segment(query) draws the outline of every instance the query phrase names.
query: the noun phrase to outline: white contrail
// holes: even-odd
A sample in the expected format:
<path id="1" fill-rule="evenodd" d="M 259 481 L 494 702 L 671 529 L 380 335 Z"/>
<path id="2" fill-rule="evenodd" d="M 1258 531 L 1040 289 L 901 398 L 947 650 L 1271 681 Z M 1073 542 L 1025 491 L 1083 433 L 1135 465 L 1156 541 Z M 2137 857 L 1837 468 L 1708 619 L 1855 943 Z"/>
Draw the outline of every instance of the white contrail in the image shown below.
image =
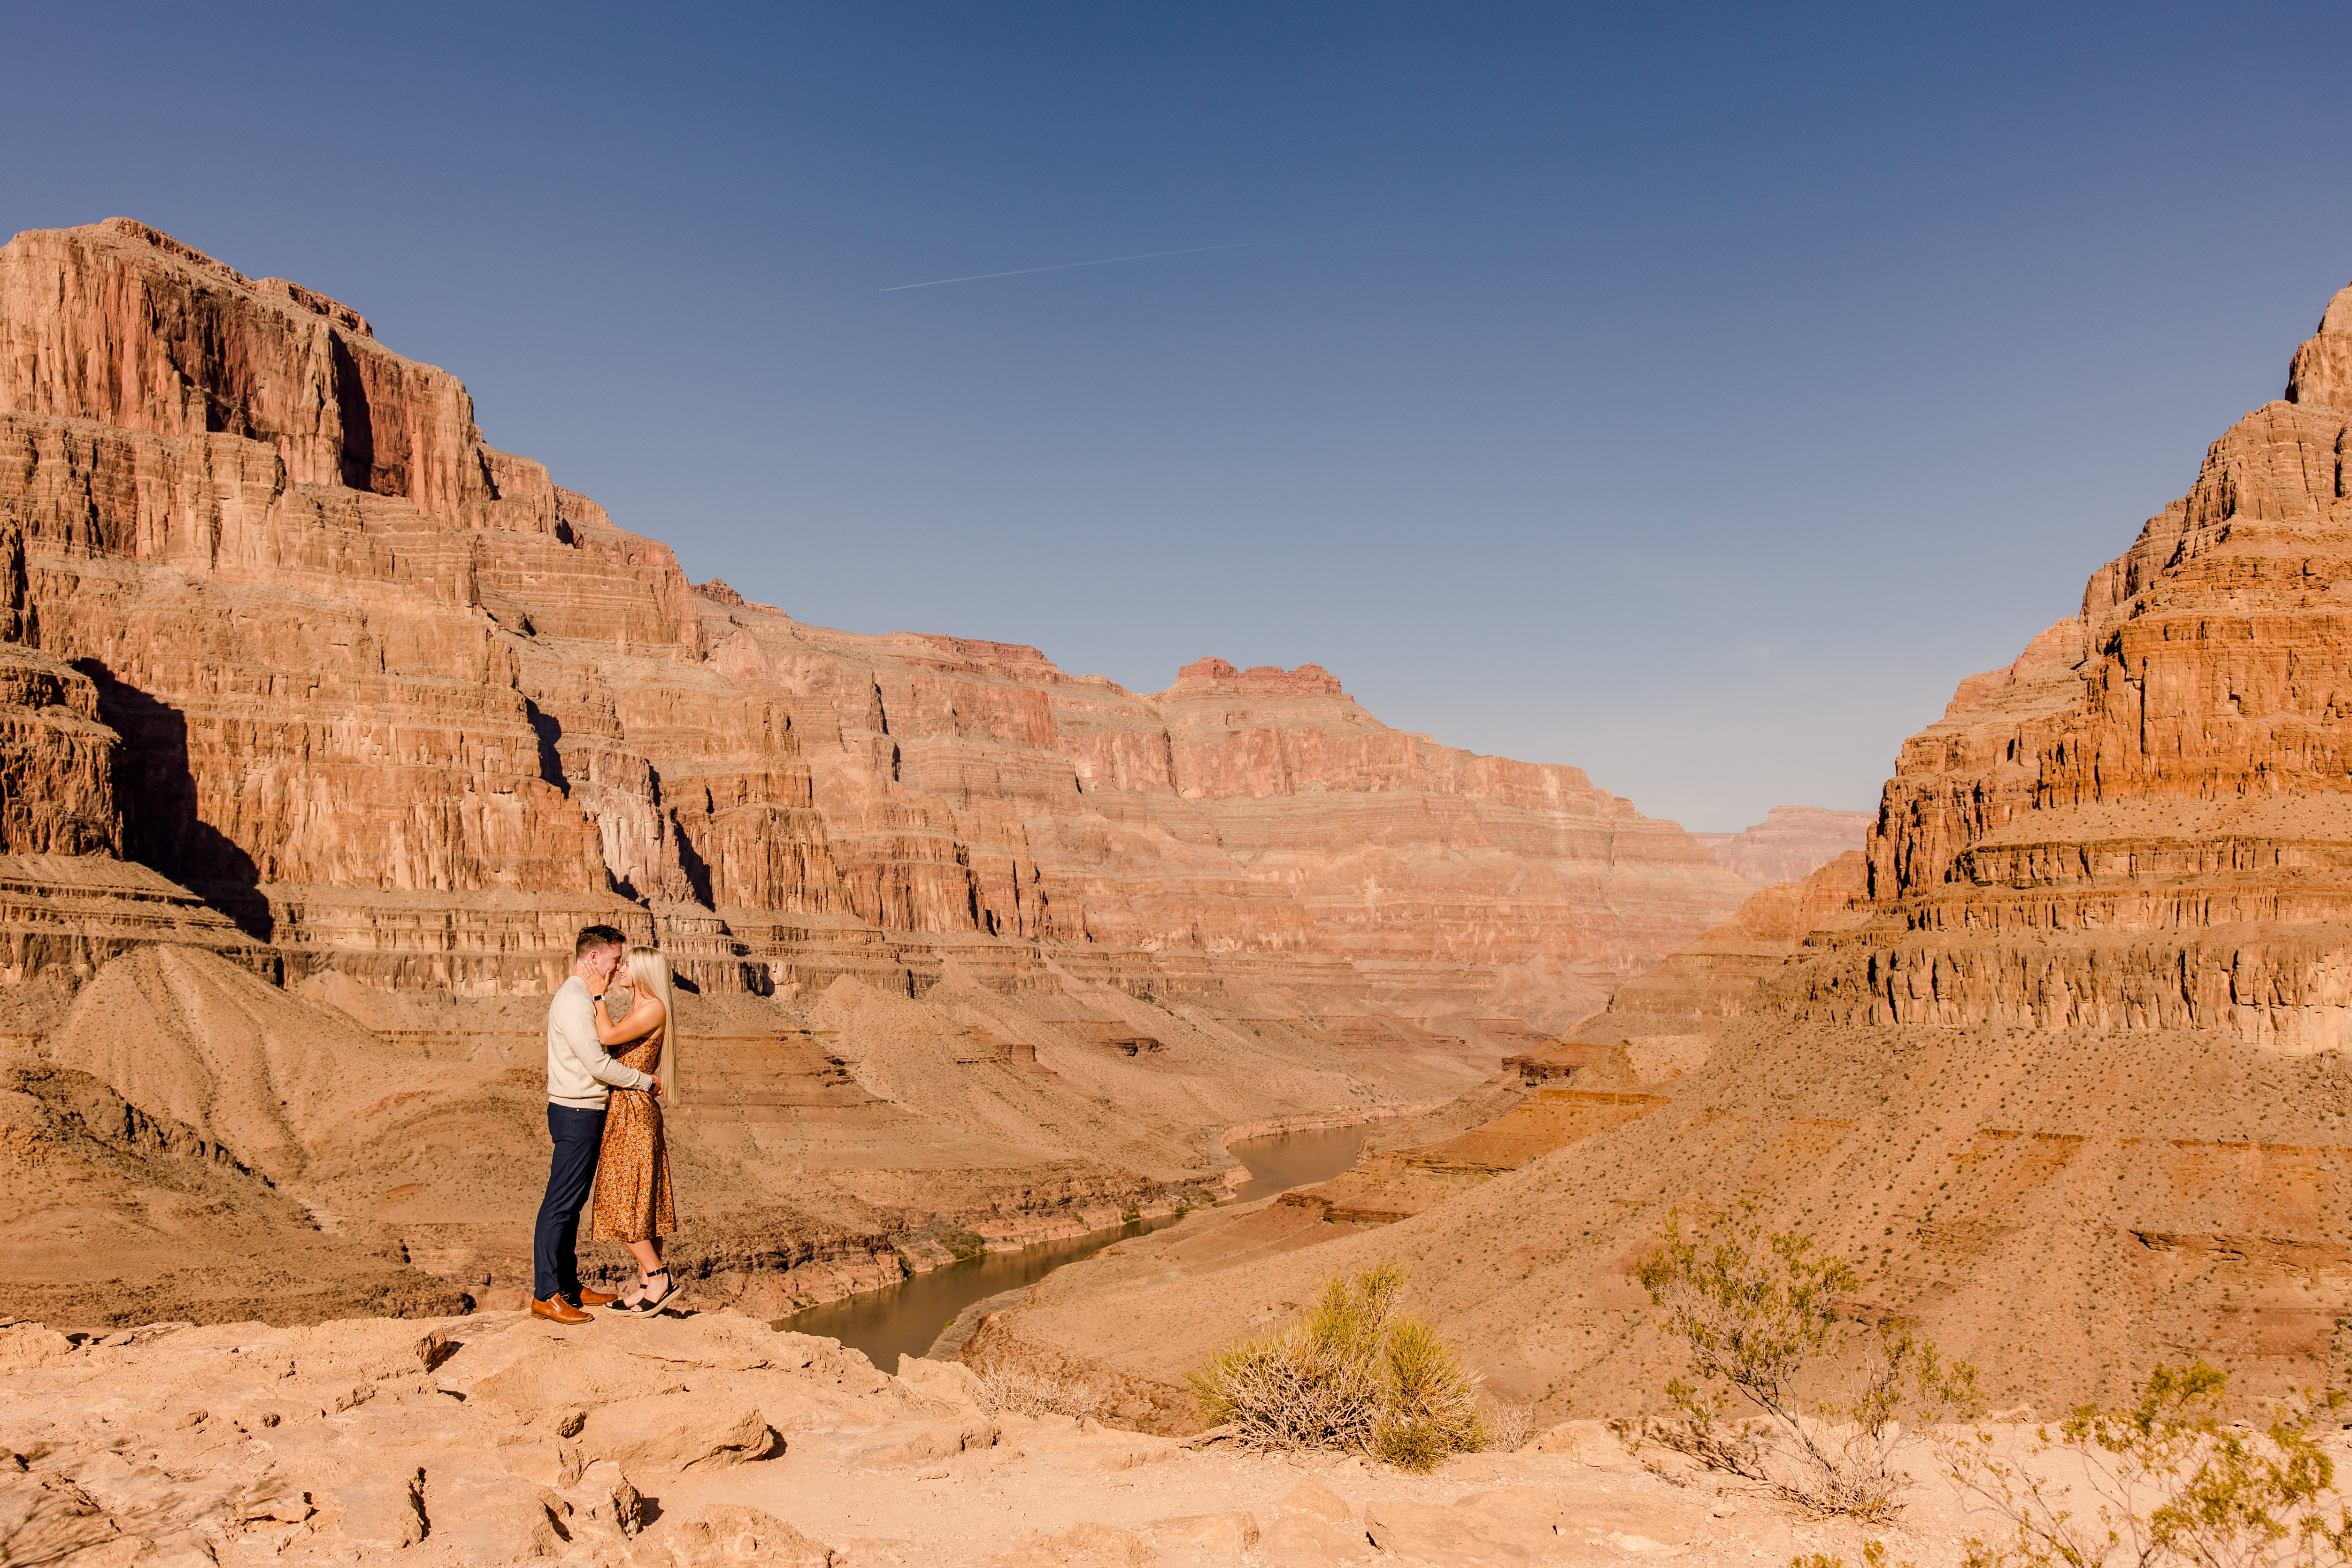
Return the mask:
<path id="1" fill-rule="evenodd" d="M 1452 218 L 1435 218 L 1346 230 L 1147 253 L 925 281 L 880 289 L 881 292 L 901 291 L 963 282 L 1106 265 L 1123 262 L 1353 236 L 1460 220 Z"/>

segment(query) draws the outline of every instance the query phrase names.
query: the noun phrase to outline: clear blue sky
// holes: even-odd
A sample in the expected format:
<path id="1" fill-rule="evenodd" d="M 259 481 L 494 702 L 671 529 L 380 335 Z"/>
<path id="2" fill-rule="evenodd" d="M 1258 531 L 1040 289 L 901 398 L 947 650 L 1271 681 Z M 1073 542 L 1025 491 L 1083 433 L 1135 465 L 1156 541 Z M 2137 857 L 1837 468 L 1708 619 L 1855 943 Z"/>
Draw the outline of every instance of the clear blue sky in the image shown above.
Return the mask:
<path id="1" fill-rule="evenodd" d="M 1934 719 L 1958 677 L 2007 661 L 2194 473 L 2206 441 L 2282 387 L 2287 356 L 2352 269 L 2352 97 L 2341 5 L 1664 6 L 1285 5 L 8 6 L 0 230 L 142 217 L 249 272 L 291 277 L 362 310 L 390 346 L 464 376 L 491 442 L 532 456 L 708 574 L 820 624 L 1003 638 L 1149 691 L 1193 658 L 1328 666 L 1384 721 L 1486 752 L 1576 763 L 1646 810 L 1703 829 L 1744 826 L 1777 802 L 1870 806 L 1902 737 Z M 1283 243 L 887 292 L 932 279 L 1270 238 Z"/>

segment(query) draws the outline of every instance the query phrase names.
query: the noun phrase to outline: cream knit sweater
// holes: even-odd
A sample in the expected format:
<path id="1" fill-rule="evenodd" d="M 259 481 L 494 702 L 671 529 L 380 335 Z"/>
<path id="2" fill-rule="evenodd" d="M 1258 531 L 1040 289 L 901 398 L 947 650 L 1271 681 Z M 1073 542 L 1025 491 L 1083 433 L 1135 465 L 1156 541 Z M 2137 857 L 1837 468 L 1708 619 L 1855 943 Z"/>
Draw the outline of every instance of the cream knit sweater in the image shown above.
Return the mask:
<path id="1" fill-rule="evenodd" d="M 551 1003 L 548 1017 L 548 1098 L 552 1104 L 596 1111 L 606 1108 L 610 1088 L 650 1089 L 656 1081 L 654 1076 L 628 1067 L 614 1059 L 597 1040 L 593 1015 L 594 1002 L 584 982 L 575 974 L 561 987 Z"/>

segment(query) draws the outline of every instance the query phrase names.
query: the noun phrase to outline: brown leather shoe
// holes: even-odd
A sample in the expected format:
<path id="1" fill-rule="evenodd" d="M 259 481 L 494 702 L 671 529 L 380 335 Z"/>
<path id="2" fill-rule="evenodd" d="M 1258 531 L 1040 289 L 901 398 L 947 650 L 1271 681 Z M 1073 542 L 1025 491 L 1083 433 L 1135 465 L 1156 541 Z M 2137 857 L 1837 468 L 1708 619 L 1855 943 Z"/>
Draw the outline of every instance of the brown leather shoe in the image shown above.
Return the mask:
<path id="1" fill-rule="evenodd" d="M 583 1309 L 607 1305 L 618 1300 L 617 1296 L 590 1289 L 583 1286 L 578 1294 L 578 1304 Z"/>
<path id="2" fill-rule="evenodd" d="M 592 1316 L 559 1295 L 544 1300 L 533 1300 L 530 1307 L 533 1316 L 562 1323 L 574 1324 L 593 1321 Z"/>

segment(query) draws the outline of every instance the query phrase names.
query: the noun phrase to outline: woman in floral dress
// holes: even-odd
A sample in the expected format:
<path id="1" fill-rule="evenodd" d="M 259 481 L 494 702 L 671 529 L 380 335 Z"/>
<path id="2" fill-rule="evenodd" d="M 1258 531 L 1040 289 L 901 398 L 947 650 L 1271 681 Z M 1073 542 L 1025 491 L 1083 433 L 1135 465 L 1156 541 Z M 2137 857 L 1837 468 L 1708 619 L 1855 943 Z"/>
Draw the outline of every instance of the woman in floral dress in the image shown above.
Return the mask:
<path id="1" fill-rule="evenodd" d="M 628 954 L 625 986 L 617 983 L 606 991 L 594 1016 L 599 1040 L 622 1063 L 656 1077 L 651 1090 L 614 1089 L 611 1091 L 593 1199 L 592 1239 L 625 1243 L 640 1264 L 640 1280 L 611 1304 L 614 1311 L 651 1315 L 676 1291 L 659 1251 L 659 1238 L 676 1229 L 672 1186 L 665 1143 L 660 1096 L 673 1087 L 671 970 L 667 960 L 656 949 L 635 946 Z"/>

